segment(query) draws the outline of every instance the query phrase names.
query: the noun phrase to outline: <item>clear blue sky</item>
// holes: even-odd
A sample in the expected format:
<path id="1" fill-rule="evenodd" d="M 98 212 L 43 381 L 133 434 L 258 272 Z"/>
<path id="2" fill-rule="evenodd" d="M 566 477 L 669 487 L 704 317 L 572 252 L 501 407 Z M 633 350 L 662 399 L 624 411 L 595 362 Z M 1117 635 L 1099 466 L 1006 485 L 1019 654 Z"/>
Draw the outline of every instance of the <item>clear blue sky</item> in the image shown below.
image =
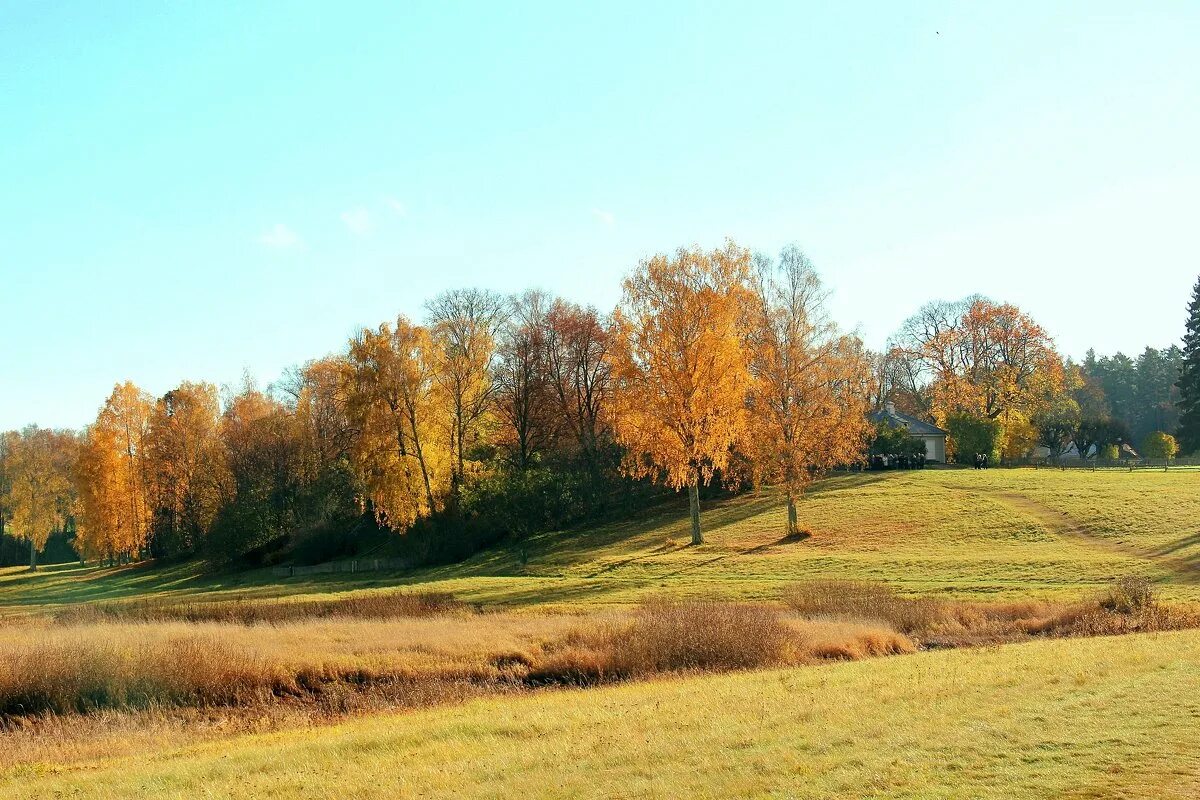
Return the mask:
<path id="1" fill-rule="evenodd" d="M 1074 355 L 1171 344 L 1182 334 L 1186 296 L 1200 269 L 1200 5 L 1194 3 L 812 4 L 795 3 L 374 3 L 22 2 L 0 5 L 0 430 L 22 425 L 79 426 L 89 422 L 116 380 L 131 379 L 157 395 L 184 378 L 232 384 L 247 369 L 266 385 L 287 366 L 335 350 L 356 327 L 420 311 L 424 299 L 446 288 L 476 284 L 507 292 L 535 285 L 607 309 L 618 299 L 620 276 L 641 257 L 686 243 L 715 244 L 726 236 L 768 252 L 795 240 L 807 250 L 833 289 L 834 316 L 876 347 L 924 301 L 979 292 L 1024 306 Z"/>

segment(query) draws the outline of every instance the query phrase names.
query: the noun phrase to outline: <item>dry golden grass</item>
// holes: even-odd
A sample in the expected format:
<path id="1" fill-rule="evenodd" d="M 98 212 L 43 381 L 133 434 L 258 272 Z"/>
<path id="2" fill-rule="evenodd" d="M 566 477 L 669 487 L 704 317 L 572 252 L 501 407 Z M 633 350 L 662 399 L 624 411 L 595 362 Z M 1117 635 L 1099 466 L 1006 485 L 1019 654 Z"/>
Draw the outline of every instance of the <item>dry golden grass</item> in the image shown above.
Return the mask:
<path id="1" fill-rule="evenodd" d="M 645 603 L 632 614 L 587 622 L 555 641 L 549 642 L 528 666 L 527 680 L 535 684 L 550 683 L 586 684 L 683 672 L 719 672 L 801 664 L 830 659 L 853 659 L 915 651 L 915 644 L 902 634 L 877 625 L 788 619 L 774 605 L 709 602 L 688 603 L 657 600 Z"/>
<path id="2" fill-rule="evenodd" d="M 159 600 L 139 600 L 70 606 L 55 613 L 55 620 L 74 624 L 118 620 L 205 622 L 224 622 L 251 625 L 339 617 L 367 619 L 384 619 L 432 616 L 467 610 L 467 606 L 445 593 L 392 591 L 349 594 L 343 597 L 287 600 L 232 600 L 182 603 Z"/>
<path id="3" fill-rule="evenodd" d="M 423 705 L 483 690 L 508 690 L 552 684 L 590 684 L 680 672 L 719 672 L 914 652 L 917 648 L 1010 642 L 1034 636 L 1084 636 L 1198 627 L 1200 616 L 1193 609 L 1156 604 L 1148 586 L 1135 580 L 1116 583 L 1105 596 L 1086 602 L 987 603 L 904 597 L 881 583 L 816 581 L 794 586 L 786 594 L 793 616 L 772 604 L 651 600 L 632 610 L 568 614 L 469 613 L 451 600 L 393 593 L 318 603 L 224 604 L 225 608 L 126 606 L 118 613 L 102 608 L 87 623 L 75 616 L 13 622 L 0 633 L 0 717 L 172 708 L 261 707 L 283 704 L 311 705 L 330 715 L 366 707 Z M 178 621 L 211 616 L 222 621 Z"/>
<path id="4" fill-rule="evenodd" d="M 716 603 L 685 604 L 657 601 L 632 610 L 594 612 L 586 615 L 511 613 L 454 613 L 420 617 L 367 619 L 339 616 L 252 625 L 236 622 L 127 621 L 104 615 L 87 624 L 38 617 L 11 623 L 0 631 L 0 767 L 14 769 L 34 761 L 61 763 L 132 752 L 152 741 L 194 741 L 223 735 L 329 723 L 362 712 L 430 706 L 485 694 L 525 692 L 549 685 L 604 683 L 671 673 L 718 672 L 914 651 L 909 638 L 874 624 L 802 620 L 778 606 Z"/>
<path id="5" fill-rule="evenodd" d="M 56 637 L 27 645 L 9 653 L 0 662 L 0 715 L 20 715 L 50 711 L 54 713 L 86 712 L 106 708 L 139 708 L 174 705 L 247 705 L 288 688 L 288 677 L 274 665 L 216 638 L 184 634 L 152 643 L 134 644 L 81 635 L 73 640 Z"/>
<path id="6" fill-rule="evenodd" d="M 327 695 L 338 684 L 362 686 L 409 681 L 464 681 L 483 683 L 506 678 L 507 661 L 513 652 L 532 652 L 576 623 L 570 615 L 460 614 L 387 620 L 335 618 L 251 626 L 235 623 L 140 622 L 52 623 L 35 620 L 7 626 L 0 634 L 0 712 L 8 714 L 167 706 L 248 705 L 292 697 Z"/>
<path id="7" fill-rule="evenodd" d="M 697 674 L 792 666 L 914 652 L 919 648 L 1197 626 L 1200 622 L 1190 610 L 1158 604 L 1139 584 L 1121 584 L 1089 603 L 982 603 L 902 597 L 884 585 L 825 581 L 798 585 L 787 592 L 791 609 L 784 605 L 653 600 L 631 609 L 574 614 L 480 613 L 456 610 L 429 616 L 366 618 L 320 612 L 310 618 L 280 616 L 270 623 L 230 613 L 220 622 L 189 622 L 157 618 L 130 620 L 103 613 L 88 623 L 44 617 L 10 621 L 0 632 L 0 769 L 14 775 L 35 763 L 64 765 L 231 735 L 328 724 L 367 712 L 426 707 L 492 694 L 526 693 L 547 686 L 604 684 L 674 674 Z"/>
<path id="8" fill-rule="evenodd" d="M 784 594 L 789 605 L 806 618 L 827 618 L 882 623 L 917 640 L 923 647 L 954 647 L 1011 642 L 1034 636 L 1090 636 L 1200 628 L 1200 610 L 1188 605 L 1164 605 L 1155 601 L 1151 584 L 1138 577 L 1119 579 L 1094 599 L 1072 602 L 981 602 L 902 596 L 885 584 L 859 581 L 813 581 L 795 585 Z"/>

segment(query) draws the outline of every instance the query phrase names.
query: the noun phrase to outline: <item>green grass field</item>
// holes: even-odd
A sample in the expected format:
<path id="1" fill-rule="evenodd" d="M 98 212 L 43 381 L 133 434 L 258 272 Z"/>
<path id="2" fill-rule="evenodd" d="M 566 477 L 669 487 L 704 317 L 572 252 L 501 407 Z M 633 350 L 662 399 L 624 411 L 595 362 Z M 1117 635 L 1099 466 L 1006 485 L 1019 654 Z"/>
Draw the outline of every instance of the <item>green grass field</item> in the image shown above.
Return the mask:
<path id="1" fill-rule="evenodd" d="M 957 650 L 800 669 L 655 681 L 603 689 L 560 691 L 356 720 L 336 727 L 243 737 L 61 770 L 28 770 L 0 789 L 0 797 L 249 797 L 306 798 L 401 797 L 865 797 L 960 798 L 964 797 L 1191 798 L 1200 793 L 1200 633 L 1185 633 L 1048 641 L 981 650 Z"/>
<path id="2" fill-rule="evenodd" d="M 803 541 L 782 541 L 784 510 L 772 492 L 738 497 L 705 508 L 708 544 L 689 547 L 683 499 L 643 519 L 534 537 L 523 545 L 528 561 L 522 566 L 516 545 L 491 550 L 456 565 L 401 574 L 371 573 L 276 580 L 266 570 L 210 576 L 194 564 L 161 569 L 52 567 L 31 576 L 19 567 L 0 572 L 0 607 L 11 613 L 66 603 L 151 596 L 180 598 L 293 597 L 398 585 L 449 592 L 466 601 L 524 607 L 630 603 L 657 593 L 689 598 L 777 599 L 786 585 L 811 578 L 849 578 L 885 581 L 908 593 L 937 593 L 967 598 L 1064 597 L 1095 591 L 1119 575 L 1145 575 L 1159 584 L 1163 597 L 1200 600 L 1200 472 L 1100 472 L 1033 470 L 928 470 L 917 472 L 838 476 L 819 483 L 802 504 L 800 522 L 812 535 Z"/>

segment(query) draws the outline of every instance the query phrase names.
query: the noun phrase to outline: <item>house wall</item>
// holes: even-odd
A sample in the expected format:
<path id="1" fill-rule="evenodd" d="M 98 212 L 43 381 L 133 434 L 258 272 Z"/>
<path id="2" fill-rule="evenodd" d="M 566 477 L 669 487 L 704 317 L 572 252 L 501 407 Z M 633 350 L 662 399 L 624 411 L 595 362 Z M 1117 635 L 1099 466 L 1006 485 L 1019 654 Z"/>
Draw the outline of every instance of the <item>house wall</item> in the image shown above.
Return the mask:
<path id="1" fill-rule="evenodd" d="M 922 438 L 924 442 L 926 455 L 926 460 L 941 463 L 945 463 L 945 438 L 940 436 L 927 436 Z"/>

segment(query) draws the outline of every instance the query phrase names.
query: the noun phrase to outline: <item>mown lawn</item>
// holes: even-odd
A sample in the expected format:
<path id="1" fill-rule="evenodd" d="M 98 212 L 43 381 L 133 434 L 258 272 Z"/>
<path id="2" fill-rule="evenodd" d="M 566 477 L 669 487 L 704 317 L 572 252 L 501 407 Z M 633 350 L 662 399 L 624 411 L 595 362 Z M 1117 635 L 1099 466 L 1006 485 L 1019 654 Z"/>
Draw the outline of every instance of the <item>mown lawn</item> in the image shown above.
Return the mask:
<path id="1" fill-rule="evenodd" d="M 665 680 L 588 690 L 553 691 L 524 697 L 472 701 L 466 705 L 355 720 L 333 728 L 241 737 L 219 742 L 66 768 L 32 767 L 0 789 L 2 797 L 269 797 L 284 798 L 419 797 L 868 797 L 959 798 L 964 797 L 1191 798 L 1200 792 L 1200 632 L 1035 642 L 982 650 L 937 651 L 896 658 L 785 670 Z"/>
<path id="2" fill-rule="evenodd" d="M 333 592 L 401 585 L 446 592 L 475 603 L 529 606 L 630 603 L 653 594 L 716 598 L 777 599 L 786 585 L 810 578 L 848 578 L 886 581 L 909 593 L 938 593 L 970 598 L 1067 597 L 1095 591 L 1119 575 L 1144 575 L 1159 583 L 1164 598 L 1200 600 L 1200 472 L 1000 470 L 948 470 L 836 476 L 817 485 L 802 505 L 799 521 L 812 535 L 801 541 L 782 541 L 784 510 L 773 493 L 749 494 L 705 508 L 708 544 L 688 547 L 684 500 L 635 520 L 537 536 L 524 543 L 486 551 L 461 564 L 406 573 L 374 573 L 274 580 L 266 570 L 210 576 L 194 564 L 155 569 L 52 567 L 30 577 L 18 567 L 0 572 L 0 607 L 12 613 L 54 604 L 148 596 L 191 598 L 316 596 Z"/>

